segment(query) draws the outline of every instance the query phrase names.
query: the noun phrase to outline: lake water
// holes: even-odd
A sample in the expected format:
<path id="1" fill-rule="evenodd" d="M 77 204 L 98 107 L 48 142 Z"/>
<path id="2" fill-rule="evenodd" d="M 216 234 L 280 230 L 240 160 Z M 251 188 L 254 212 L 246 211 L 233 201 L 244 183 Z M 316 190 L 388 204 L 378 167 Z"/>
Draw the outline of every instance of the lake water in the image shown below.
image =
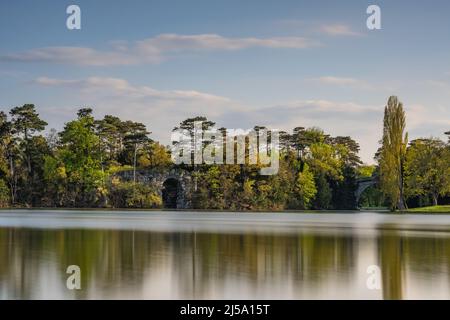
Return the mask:
<path id="1" fill-rule="evenodd" d="M 0 215 L 0 299 L 433 299 L 450 299 L 450 215 L 402 215 L 367 213 L 306 214 L 302 213 L 234 213 L 138 211 L 89 211 L 1 210 Z M 66 287 L 67 269 L 71 265 L 78 265 L 81 271 L 81 290 L 70 290 Z M 377 279 L 381 285 L 380 289 L 376 288 Z"/>

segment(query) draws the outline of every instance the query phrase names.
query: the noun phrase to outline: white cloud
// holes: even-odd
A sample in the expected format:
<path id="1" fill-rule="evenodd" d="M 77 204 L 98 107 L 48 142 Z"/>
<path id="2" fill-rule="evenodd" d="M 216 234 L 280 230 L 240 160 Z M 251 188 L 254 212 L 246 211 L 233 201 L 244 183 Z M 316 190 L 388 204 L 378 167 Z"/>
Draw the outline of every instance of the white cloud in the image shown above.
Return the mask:
<path id="1" fill-rule="evenodd" d="M 68 79 L 60 79 L 44 77 L 40 77 L 34 80 L 34 83 L 45 86 L 56 86 L 75 87 L 79 89 L 81 93 L 88 94 L 95 94 L 113 96 L 127 97 L 131 99 L 140 98 L 138 99 L 148 98 L 174 100 L 201 100 L 211 102 L 227 102 L 230 100 L 224 97 L 223 97 L 192 90 L 173 90 L 167 91 L 157 90 L 148 86 L 134 86 L 130 84 L 125 79 L 106 77 L 90 77 L 86 79 L 78 80 Z"/>
<path id="2" fill-rule="evenodd" d="M 326 132 L 334 136 L 350 136 L 360 144 L 361 148 L 361 158 L 366 162 L 373 162 L 373 156 L 378 147 L 378 140 L 380 139 L 383 110 L 383 106 L 379 106 L 363 105 L 352 102 L 341 102 L 317 99 L 319 100 L 302 100 L 287 102 L 274 106 L 261 108 L 247 112 L 241 111 L 239 115 L 232 113 L 221 117 L 226 121 L 225 125 L 232 123 L 239 126 L 252 126 L 256 124 L 287 131 L 288 132 L 297 126 L 308 127 L 316 126 L 321 128 Z"/>
<path id="3" fill-rule="evenodd" d="M 283 48 L 306 48 L 314 45 L 314 42 L 306 38 L 300 37 L 285 37 L 263 38 L 227 38 L 219 35 L 213 34 L 187 35 L 169 34 L 163 34 L 153 38 L 148 39 L 138 42 L 138 46 L 141 50 L 150 52 L 154 50 L 161 51 L 201 50 L 235 50 L 244 49 L 252 47 Z"/>
<path id="4" fill-rule="evenodd" d="M 106 51 L 97 50 L 92 48 L 84 47 L 53 47 L 37 48 L 22 52 L 2 55 L 0 59 L 10 61 L 35 62 L 61 63 L 68 64 L 96 66 L 118 65 L 149 64 L 159 63 L 168 57 L 166 55 L 189 51 L 200 51 L 223 50 L 227 51 L 240 50 L 257 47 L 264 48 L 281 48 L 300 49 L 317 46 L 317 42 L 304 37 L 242 38 L 229 38 L 214 34 L 185 35 L 171 34 L 162 34 L 155 37 L 137 41 L 131 44 L 121 41 L 111 42 L 111 49 Z"/>
<path id="5" fill-rule="evenodd" d="M 59 79 L 44 77 L 39 77 L 33 81 L 34 83 L 45 86 L 61 86 L 76 85 L 80 83 L 80 81 L 78 80 L 71 80 Z"/>
<path id="6" fill-rule="evenodd" d="M 44 48 L 39 48 L 19 53 L 2 55 L 0 59 L 8 61 L 33 62 L 40 62 L 57 63 L 83 65 L 99 66 L 112 65 L 126 65 L 135 64 L 139 62 L 144 62 L 155 63 L 159 62 L 161 58 L 157 56 L 153 56 L 139 57 L 134 54 L 123 52 L 114 51 L 110 52 L 106 51 L 98 51 L 92 48 L 80 47 L 48 47 Z"/>
<path id="7" fill-rule="evenodd" d="M 413 104 L 406 107 L 406 117 L 407 123 L 410 129 L 414 131 L 422 131 L 422 126 L 425 124 L 433 124 L 444 129 L 449 128 L 450 130 L 450 109 L 448 106 L 438 105 L 434 105 L 426 106 L 419 104 Z M 443 133 L 443 129 L 439 131 L 434 133 L 439 135 Z M 431 134 L 436 130 L 431 130 L 429 134 Z"/>
<path id="8" fill-rule="evenodd" d="M 102 77 L 91 77 L 81 80 L 40 77 L 33 82 L 43 87 L 58 88 L 58 94 L 64 93 L 65 99 L 62 103 L 63 107 L 48 107 L 43 109 L 42 116 L 56 123 L 61 123 L 74 117 L 77 109 L 82 106 L 93 106 L 97 118 L 107 114 L 113 114 L 122 118 L 145 123 L 152 132 L 154 138 L 166 144 L 170 141 L 171 130 L 182 120 L 198 115 L 202 115 L 217 123 L 217 127 L 223 126 L 236 129 L 248 129 L 256 125 L 264 125 L 271 128 L 289 131 L 298 126 L 310 127 L 317 126 L 334 136 L 338 135 L 351 136 L 361 145 L 361 158 L 366 162 L 373 162 L 373 156 L 378 147 L 378 142 L 381 137 L 384 102 L 374 105 L 361 104 L 349 101 L 343 102 L 322 99 L 290 101 L 273 106 L 252 106 L 218 95 L 195 90 L 160 90 L 147 86 L 134 85 L 123 79 Z M 450 108 L 440 105 L 427 107 L 418 104 L 406 103 L 405 107 L 407 118 L 407 128 L 411 139 L 423 136 L 442 136 L 442 132 L 450 130 Z M 62 88 L 67 88 L 67 92 L 61 92 Z"/>
<path id="9" fill-rule="evenodd" d="M 327 35 L 335 37 L 339 36 L 343 37 L 347 36 L 352 37 L 358 36 L 362 36 L 364 34 L 359 32 L 352 29 L 349 25 L 342 23 L 326 23 L 319 21 L 292 19 L 284 19 L 282 20 L 277 20 L 274 25 L 277 27 L 281 27 L 284 29 L 288 28 L 291 30 L 302 30 L 311 33 L 318 33 Z"/>
<path id="10" fill-rule="evenodd" d="M 328 35 L 333 36 L 358 36 L 363 35 L 360 33 L 352 30 L 349 26 L 342 24 L 333 24 L 329 25 L 324 25 L 320 26 L 319 31 Z"/>
<path id="11" fill-rule="evenodd" d="M 44 88 L 55 88 L 59 94 L 64 94 L 65 100 L 42 109 L 42 117 L 48 117 L 54 123 L 60 124 L 73 118 L 79 108 L 83 106 L 92 106 L 96 117 L 102 117 L 106 114 L 116 115 L 124 119 L 142 122 L 153 132 L 152 137 L 164 143 L 169 143 L 172 129 L 182 120 L 198 115 L 204 115 L 215 121 L 221 117 L 224 112 L 237 111 L 241 106 L 226 97 L 194 90 L 160 90 L 147 86 L 134 85 L 123 79 L 93 76 L 85 79 L 61 79 L 42 77 L 35 79 L 33 83 Z"/>
<path id="12" fill-rule="evenodd" d="M 92 106 L 97 117 L 101 117 L 106 114 L 113 114 L 125 119 L 142 122 L 153 132 L 152 137 L 166 144 L 170 141 L 171 130 L 182 120 L 198 115 L 203 115 L 216 122 L 218 127 L 223 126 L 236 129 L 248 129 L 256 125 L 265 125 L 269 127 L 288 131 L 297 126 L 319 126 L 332 135 L 350 135 L 360 143 L 362 148 L 362 158 L 366 161 L 371 161 L 373 154 L 376 150 L 381 128 L 382 113 L 383 107 L 361 105 L 350 102 L 338 102 L 326 100 L 305 100 L 293 101 L 270 107 L 257 107 L 244 104 L 225 97 L 194 90 L 157 90 L 148 86 L 139 86 L 133 85 L 123 79 L 100 77 L 91 77 L 81 80 L 41 77 L 34 80 L 35 84 L 48 88 L 57 87 L 60 94 L 62 88 L 67 88 L 66 99 L 70 101 L 70 106 L 45 108 L 42 113 L 44 117 L 49 113 L 50 120 L 60 123 L 72 119 L 80 106 Z"/>

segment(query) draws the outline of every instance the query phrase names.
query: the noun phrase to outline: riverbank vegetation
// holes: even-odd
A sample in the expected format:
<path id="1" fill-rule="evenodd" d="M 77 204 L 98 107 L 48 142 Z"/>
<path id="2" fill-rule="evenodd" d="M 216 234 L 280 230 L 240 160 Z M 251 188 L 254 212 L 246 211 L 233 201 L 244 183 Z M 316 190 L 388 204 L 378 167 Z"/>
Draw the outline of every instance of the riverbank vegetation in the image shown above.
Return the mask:
<path id="1" fill-rule="evenodd" d="M 360 178 L 380 177 L 380 186 L 371 186 L 361 196 L 359 206 L 402 208 L 440 203 L 448 203 L 450 190 L 450 144 L 434 138 L 417 139 L 407 144 L 407 138 L 404 133 L 405 123 L 399 123 L 404 114 L 399 101 L 391 98 L 385 113 L 385 128 L 383 132 L 382 146 L 376 156 L 380 166 L 362 164 L 358 154 L 359 144 L 349 136 L 333 137 L 318 128 L 295 127 L 291 132 L 281 132 L 280 137 L 280 168 L 278 174 L 270 176 L 260 176 L 258 165 L 182 165 L 182 169 L 188 171 L 196 184 L 189 195 L 192 207 L 196 209 L 216 209 L 220 210 L 355 209 L 357 205 L 355 194 Z M 108 115 L 100 119 L 95 119 L 91 108 L 80 109 L 74 120 L 67 122 L 59 133 L 53 129 L 47 130 L 47 122 L 40 118 L 35 105 L 28 104 L 10 109 L 8 114 L 0 111 L 0 207 L 88 207 L 111 208 L 160 208 L 165 206 L 160 188 L 152 183 L 144 183 L 136 178 L 136 170 L 168 170 L 175 167 L 171 160 L 169 146 L 164 146 L 151 138 L 151 131 L 143 124 Z M 210 127 L 216 124 L 203 117 L 195 117 L 181 122 L 179 126 L 185 129 L 193 128 L 194 122 L 200 120 Z M 123 179 L 118 173 L 124 171 L 132 172 L 133 179 Z M 404 206 L 399 205 L 401 198 Z"/>

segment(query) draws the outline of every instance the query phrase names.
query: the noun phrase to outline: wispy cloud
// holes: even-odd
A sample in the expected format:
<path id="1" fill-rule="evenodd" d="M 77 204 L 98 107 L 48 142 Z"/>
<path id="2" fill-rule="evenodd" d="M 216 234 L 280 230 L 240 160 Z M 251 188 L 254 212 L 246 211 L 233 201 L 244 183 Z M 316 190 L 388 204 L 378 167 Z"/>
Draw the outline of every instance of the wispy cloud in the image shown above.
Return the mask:
<path id="1" fill-rule="evenodd" d="M 348 77 L 325 76 L 324 76 L 316 78 L 308 79 L 309 82 L 321 84 L 325 85 L 329 85 L 345 87 L 351 87 L 362 88 L 366 89 L 373 88 L 373 86 L 366 81 L 364 80 Z"/>
<path id="2" fill-rule="evenodd" d="M 328 23 L 315 20 L 284 19 L 275 21 L 274 24 L 276 27 L 280 27 L 284 29 L 297 30 L 301 30 L 306 33 L 314 34 L 318 33 L 323 34 L 330 36 L 348 36 L 352 37 L 357 36 L 362 36 L 363 33 L 356 31 L 350 26 L 344 23 Z"/>
<path id="3" fill-rule="evenodd" d="M 231 112 L 220 117 L 225 124 L 233 123 L 243 127 L 256 124 L 287 131 L 289 131 L 298 126 L 307 127 L 311 127 L 315 126 L 323 129 L 328 133 L 334 136 L 340 135 L 345 136 L 350 136 L 360 144 L 361 148 L 361 156 L 364 162 L 373 162 L 373 155 L 376 151 L 381 133 L 381 127 L 383 112 L 383 106 L 379 106 L 365 105 L 352 102 L 343 102 L 319 99 L 314 100 L 304 100 L 290 101 L 271 106 L 249 111 L 240 110 L 238 114 Z"/>
<path id="4" fill-rule="evenodd" d="M 311 110 L 315 112 L 321 112 L 326 113 L 333 112 L 349 114 L 356 114 L 372 112 L 380 112 L 381 108 L 378 106 L 373 106 L 363 105 L 351 102 L 339 102 L 327 100 L 322 100 L 303 100 L 291 102 L 285 105 L 290 108 L 300 109 L 303 111 Z"/>
<path id="5" fill-rule="evenodd" d="M 0 60 L 22 62 L 35 62 L 56 63 L 82 65 L 98 66 L 113 65 L 126 65 L 135 64 L 140 62 L 158 63 L 162 58 L 155 56 L 151 56 L 139 57 L 128 52 L 108 51 L 99 51 L 91 48 L 83 47 L 44 47 L 18 53 L 8 54 L 0 56 Z"/>
<path id="6" fill-rule="evenodd" d="M 332 36 L 360 36 L 363 34 L 362 33 L 354 31 L 350 26 L 343 24 L 331 24 L 329 25 L 323 25 L 319 27 L 319 32 Z"/>
<path id="7" fill-rule="evenodd" d="M 381 130 L 381 124 L 383 106 L 370 106 L 349 102 L 339 102 L 327 100 L 301 100 L 286 102 L 271 106 L 253 106 L 222 96 L 195 90 L 158 90 L 148 86 L 134 85 L 123 79 L 93 76 L 85 79 L 63 79 L 44 77 L 39 77 L 32 82 L 36 85 L 50 88 L 67 89 L 67 99 L 71 101 L 72 106 L 46 108 L 46 112 L 53 117 L 57 116 L 66 120 L 72 118 L 78 106 L 88 105 L 93 106 L 97 116 L 101 117 L 105 114 L 114 114 L 124 119 L 128 119 L 145 123 L 153 133 L 154 138 L 168 144 L 173 127 L 186 118 L 196 115 L 204 115 L 221 126 L 238 129 L 248 129 L 256 125 L 265 125 L 269 127 L 288 131 L 297 126 L 318 126 L 323 128 L 333 135 L 350 135 L 362 144 L 362 156 L 365 161 L 371 161 L 372 156 L 375 151 Z"/>
<path id="8" fill-rule="evenodd" d="M 292 101 L 271 106 L 257 106 L 251 105 L 218 95 L 195 90 L 158 90 L 149 86 L 134 85 L 123 79 L 92 76 L 85 79 L 63 79 L 44 77 L 39 77 L 32 82 L 36 85 L 49 88 L 57 88 L 59 93 L 66 87 L 66 99 L 71 102 L 71 106 L 46 108 L 45 114 L 61 117 L 57 122 L 66 121 L 74 116 L 77 106 L 89 105 L 93 106 L 97 116 L 101 117 L 105 114 L 114 114 L 124 119 L 128 119 L 145 123 L 153 133 L 153 137 L 165 143 L 169 143 L 171 130 L 182 120 L 197 115 L 204 115 L 221 126 L 238 129 L 248 129 L 256 125 L 266 125 L 271 128 L 290 130 L 297 126 L 320 126 L 333 135 L 352 135 L 359 141 L 363 140 L 362 145 L 364 149 L 364 159 L 369 161 L 374 150 L 369 144 L 376 145 L 379 132 L 379 124 L 377 120 L 381 123 L 382 107 L 365 106 L 350 102 L 338 102 L 326 100 L 304 100 Z M 367 118 L 371 119 L 369 124 Z"/>
<path id="9" fill-rule="evenodd" d="M 68 89 L 64 96 L 71 106 L 44 107 L 42 114 L 58 123 L 72 119 L 78 107 L 85 105 L 93 106 L 97 116 L 101 117 L 105 114 L 113 114 L 128 119 L 145 123 L 153 133 L 154 138 L 168 144 L 172 128 L 184 119 L 197 115 L 203 115 L 216 122 L 218 126 L 233 128 L 249 129 L 256 125 L 264 125 L 268 127 L 288 131 L 297 126 L 311 127 L 317 125 L 333 135 L 350 135 L 361 145 L 361 156 L 364 161 L 371 162 L 381 136 L 384 101 L 375 105 L 362 104 L 349 101 L 338 101 L 319 99 L 289 101 L 269 106 L 257 106 L 234 100 L 231 98 L 198 90 L 183 89 L 175 90 L 159 90 L 149 86 L 135 85 L 123 79 L 93 76 L 85 79 L 64 79 L 40 77 L 32 82 L 42 87 L 57 88 L 59 94 L 64 88 Z M 410 103 L 405 104 L 407 115 L 407 124 L 411 139 L 432 134 L 438 137 L 450 127 L 449 107 L 441 105 L 426 106 Z"/>
<path id="10" fill-rule="evenodd" d="M 435 105 L 425 106 L 421 104 L 413 104 L 407 107 L 407 113 L 406 117 L 408 126 L 414 130 L 420 131 L 425 124 L 433 124 L 439 127 L 443 127 L 436 134 L 441 134 L 450 127 L 450 110 L 448 106 L 440 105 Z M 427 134 L 436 133 L 436 128 L 433 130 L 429 130 Z"/>
<path id="11" fill-rule="evenodd" d="M 40 77 L 32 81 L 36 84 L 44 86 L 75 87 L 81 90 L 82 93 L 94 93 L 96 92 L 100 94 L 105 93 L 111 96 L 127 96 L 131 99 L 142 98 L 164 99 L 173 100 L 202 100 L 208 102 L 227 102 L 230 100 L 224 97 L 192 90 L 169 90 L 167 91 L 157 90 L 148 86 L 134 86 L 124 79 L 107 77 L 91 77 L 79 80 L 69 79 L 61 79 L 44 77 Z"/>
<path id="12" fill-rule="evenodd" d="M 227 111 L 238 110 L 242 106 L 237 106 L 236 102 L 226 97 L 191 89 L 160 90 L 144 85 L 134 85 L 121 78 L 114 78 L 93 76 L 85 79 L 63 79 L 44 77 L 39 77 L 31 82 L 43 88 L 56 89 L 58 93 L 64 93 L 65 100 L 59 104 L 43 108 L 42 116 L 46 115 L 56 123 L 62 123 L 72 118 L 80 106 L 92 106 L 97 117 L 101 117 L 108 113 L 126 119 L 142 122 L 152 131 L 154 138 L 165 143 L 169 143 L 171 131 L 181 120 L 197 115 L 205 115 L 214 120 L 219 119 L 222 114 Z"/>
<path id="13" fill-rule="evenodd" d="M 268 48 L 277 49 L 281 48 L 298 49 L 302 49 L 320 45 L 317 41 L 302 37 L 242 38 L 229 38 L 214 34 L 185 35 L 173 34 L 162 34 L 155 37 L 142 40 L 131 43 L 125 42 L 112 42 L 110 50 L 102 51 L 87 47 L 51 47 L 37 48 L 22 52 L 1 55 L 0 59 L 10 61 L 56 63 L 97 66 L 118 65 L 149 64 L 156 64 L 166 59 L 168 54 L 174 54 L 184 52 L 195 52 L 219 50 L 226 51 L 233 51 L 251 48 Z"/>

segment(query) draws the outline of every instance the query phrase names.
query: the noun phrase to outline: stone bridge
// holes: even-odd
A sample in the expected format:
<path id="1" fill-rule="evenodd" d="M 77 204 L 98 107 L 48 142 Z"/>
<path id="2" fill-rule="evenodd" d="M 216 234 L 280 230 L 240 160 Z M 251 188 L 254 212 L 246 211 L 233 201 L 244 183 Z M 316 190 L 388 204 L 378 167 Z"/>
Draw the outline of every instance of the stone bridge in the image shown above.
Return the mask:
<path id="1" fill-rule="evenodd" d="M 379 181 L 378 176 L 373 176 L 371 177 L 358 179 L 357 182 L 357 189 L 355 192 L 356 206 L 358 206 L 360 198 L 362 194 L 365 190 L 371 186 L 378 184 Z"/>
<path id="2" fill-rule="evenodd" d="M 156 188 L 162 198 L 164 203 L 164 207 L 169 208 L 186 209 L 191 207 L 191 196 L 192 176 L 190 172 L 179 168 L 173 168 L 169 169 L 136 170 L 136 181 L 145 184 L 151 184 Z M 115 174 L 125 180 L 132 181 L 133 179 L 133 170 L 126 170 Z"/>

